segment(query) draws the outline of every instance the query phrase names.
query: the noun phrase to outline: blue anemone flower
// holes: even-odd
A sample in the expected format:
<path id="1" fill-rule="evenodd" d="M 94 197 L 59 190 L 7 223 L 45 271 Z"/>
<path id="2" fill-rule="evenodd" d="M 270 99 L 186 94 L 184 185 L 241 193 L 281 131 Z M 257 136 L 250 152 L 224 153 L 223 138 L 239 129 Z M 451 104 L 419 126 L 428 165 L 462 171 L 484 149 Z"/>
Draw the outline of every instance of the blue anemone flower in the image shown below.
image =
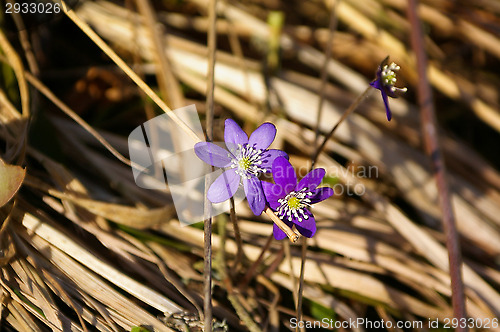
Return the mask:
<path id="1" fill-rule="evenodd" d="M 207 192 L 207 198 L 213 203 L 219 203 L 227 200 L 235 194 L 240 184 L 243 183 L 245 194 L 252 212 L 256 215 L 261 215 L 266 205 L 266 201 L 261 182 L 258 177 L 261 173 L 271 172 L 273 161 L 278 157 L 288 157 L 285 152 L 275 149 L 268 149 L 276 136 L 276 127 L 270 123 L 265 123 L 260 126 L 249 137 L 233 119 L 226 119 L 225 124 L 224 139 L 227 150 L 213 143 L 207 142 L 197 143 L 194 148 L 197 156 L 202 160 L 210 165 L 227 169 L 211 185 Z"/>
<path id="2" fill-rule="evenodd" d="M 407 91 L 407 88 L 398 88 L 394 86 L 396 82 L 396 73 L 400 68 L 397 64 L 393 62 L 389 65 L 387 64 L 389 57 L 386 57 L 382 62 L 378 68 L 376 75 L 376 79 L 370 83 L 370 86 L 377 89 L 381 91 L 382 98 L 385 106 L 388 121 L 390 121 L 392 117 L 391 111 L 389 107 L 388 96 L 393 98 L 397 98 L 399 93 L 403 93 Z"/>
<path id="3" fill-rule="evenodd" d="M 314 217 L 310 210 L 313 204 L 323 201 L 333 195 L 333 188 L 325 187 L 317 188 L 325 175 L 325 170 L 321 168 L 314 169 L 297 183 L 296 173 L 294 169 L 288 160 L 282 157 L 277 157 L 272 166 L 273 177 L 275 184 L 267 182 L 263 182 L 263 187 L 266 198 L 271 208 L 283 222 L 291 228 L 294 225 L 299 232 L 304 236 L 310 238 L 316 233 L 316 222 Z M 273 233 L 276 240 L 283 240 L 287 235 L 274 223 Z"/>

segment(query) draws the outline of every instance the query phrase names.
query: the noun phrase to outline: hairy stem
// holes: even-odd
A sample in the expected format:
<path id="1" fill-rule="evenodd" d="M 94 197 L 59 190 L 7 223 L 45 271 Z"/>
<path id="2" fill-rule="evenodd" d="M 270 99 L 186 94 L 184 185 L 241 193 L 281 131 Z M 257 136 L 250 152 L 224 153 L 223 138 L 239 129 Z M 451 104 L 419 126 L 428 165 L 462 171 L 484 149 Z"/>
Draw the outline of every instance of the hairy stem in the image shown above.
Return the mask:
<path id="1" fill-rule="evenodd" d="M 230 219 L 233 226 L 234 233 L 235 237 L 235 241 L 237 246 L 237 251 L 235 259 L 233 264 L 232 275 L 234 276 L 237 272 L 243 256 L 243 244 L 241 236 L 241 233 L 239 228 L 235 210 L 234 198 L 232 196 L 230 199 Z"/>
<path id="2" fill-rule="evenodd" d="M 362 94 L 358 96 L 356 100 L 352 103 L 346 111 L 344 111 L 343 115 L 333 127 L 331 131 L 325 136 L 321 144 L 317 149 L 312 159 L 311 169 L 313 168 L 320 154 L 328 141 L 333 135 L 339 126 L 347 117 L 351 113 L 357 108 L 360 104 L 369 94 L 372 90 L 371 86 L 368 86 Z"/>
<path id="3" fill-rule="evenodd" d="M 262 261 L 264 257 L 265 252 L 268 250 L 272 242 L 273 238 L 273 234 L 270 234 L 267 240 L 258 257 L 248 270 L 247 272 L 238 286 L 241 289 L 245 289 L 248 284 L 254 275 L 258 267 Z"/>
<path id="4" fill-rule="evenodd" d="M 296 314 L 297 322 L 298 322 L 302 321 L 303 311 L 302 312 L 303 295 L 304 281 L 305 271 L 305 267 L 307 248 L 307 238 L 304 237 L 302 240 L 301 261 L 300 273 L 299 280 L 299 284 L 297 302 L 297 307 Z M 296 332 L 300 329 L 297 327 Z M 305 328 L 301 330 L 305 330 Z"/>
<path id="5" fill-rule="evenodd" d="M 213 135 L 214 101 L 214 76 L 216 47 L 216 0 L 210 0 L 209 5 L 209 12 L 208 12 L 210 24 L 208 34 L 208 46 L 209 54 L 207 82 L 206 107 L 207 116 L 206 123 L 207 141 L 213 141 Z M 212 332 L 212 326 L 212 245 L 212 217 L 204 219 L 204 308 L 204 324 L 206 332 Z M 205 191 L 205 205 L 212 207 L 209 203 Z M 208 188 L 208 176 L 206 178 L 205 188 Z"/>

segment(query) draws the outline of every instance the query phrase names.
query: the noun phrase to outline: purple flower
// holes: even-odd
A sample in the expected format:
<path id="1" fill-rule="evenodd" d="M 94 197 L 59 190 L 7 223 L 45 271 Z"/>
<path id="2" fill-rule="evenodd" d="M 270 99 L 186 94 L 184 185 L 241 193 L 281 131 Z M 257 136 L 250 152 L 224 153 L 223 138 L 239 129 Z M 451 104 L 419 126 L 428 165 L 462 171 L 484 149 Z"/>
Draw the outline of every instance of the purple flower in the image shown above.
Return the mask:
<path id="1" fill-rule="evenodd" d="M 266 198 L 270 206 L 281 220 L 290 227 L 294 225 L 301 234 L 309 238 L 315 234 L 316 230 L 316 223 L 313 215 L 310 210 L 313 204 L 317 203 L 324 200 L 333 195 L 333 190 L 328 187 L 317 188 L 325 175 L 325 170 L 321 168 L 315 169 L 310 172 L 297 183 L 296 173 L 294 169 L 287 159 L 278 156 L 275 160 L 272 166 L 273 177 L 276 184 L 265 182 L 262 183 Z M 282 240 L 287 235 L 274 223 L 273 233 L 276 240 Z"/>
<path id="2" fill-rule="evenodd" d="M 387 118 L 389 122 L 392 118 L 392 114 L 390 110 L 388 100 L 388 96 L 393 98 L 397 98 L 397 93 L 403 93 L 407 91 L 407 88 L 397 88 L 394 86 L 396 82 L 396 72 L 401 68 L 393 62 L 389 66 L 387 64 L 389 57 L 386 57 L 382 62 L 378 68 L 376 75 L 376 79 L 369 84 L 374 88 L 380 90 L 384 102 Z"/>
<path id="3" fill-rule="evenodd" d="M 273 149 L 267 149 L 274 140 L 276 133 L 276 127 L 270 123 L 264 123 L 253 132 L 249 138 L 234 120 L 228 118 L 225 123 L 224 139 L 228 151 L 210 142 L 200 142 L 195 145 L 195 153 L 203 161 L 211 165 L 228 169 L 211 184 L 206 197 L 213 203 L 219 203 L 225 201 L 234 195 L 242 181 L 243 182 L 245 194 L 252 212 L 256 215 L 260 215 L 266 206 L 266 202 L 261 182 L 257 177 L 262 173 L 271 172 L 273 161 L 280 156 L 287 156 L 284 151 Z"/>

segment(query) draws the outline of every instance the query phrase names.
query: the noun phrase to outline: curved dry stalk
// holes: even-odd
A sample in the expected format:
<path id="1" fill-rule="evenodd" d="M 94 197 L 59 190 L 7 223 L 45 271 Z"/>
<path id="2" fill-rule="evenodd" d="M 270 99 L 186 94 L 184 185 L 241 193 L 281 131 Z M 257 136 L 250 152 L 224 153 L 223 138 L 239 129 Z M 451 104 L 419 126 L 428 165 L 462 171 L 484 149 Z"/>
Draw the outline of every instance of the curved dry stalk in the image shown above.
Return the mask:
<path id="1" fill-rule="evenodd" d="M 318 90 L 319 100 L 317 110 L 316 124 L 315 135 L 315 144 L 317 144 L 319 138 L 320 132 L 321 114 L 322 116 L 323 103 L 325 99 L 325 91 L 327 80 L 328 72 L 327 70 L 329 61 L 331 57 L 332 53 L 332 49 L 334 33 L 336 29 L 338 21 L 335 12 L 337 7 L 341 0 L 335 2 L 331 9 L 330 16 L 330 21 L 328 31 L 329 31 L 328 40 L 325 46 L 324 54 L 324 60 L 322 68 L 320 72 L 321 74 L 319 92 Z M 314 156 L 312 156 L 312 157 L 314 161 Z"/>
<path id="2" fill-rule="evenodd" d="M 61 0 L 62 7 L 66 15 L 108 56 L 137 84 L 139 88 L 145 92 L 175 123 L 195 141 L 197 142 L 201 141 L 194 131 L 173 113 L 167 105 L 136 73 L 110 48 L 89 26 L 76 15 L 74 11 L 69 10 L 64 0 Z"/>
<path id="3" fill-rule="evenodd" d="M 164 44 L 165 37 L 164 32 L 157 20 L 156 15 L 150 1 L 136 0 L 136 5 L 141 13 L 144 17 L 145 21 L 153 42 L 155 61 L 159 65 L 159 70 L 157 70 L 157 79 L 160 89 L 165 97 L 167 104 L 170 104 L 174 108 L 179 108 L 185 106 L 184 98 L 181 91 L 179 84 L 173 73 L 170 62 L 166 56 Z"/>
<path id="4" fill-rule="evenodd" d="M 56 96 L 52 92 L 52 91 L 39 80 L 34 76 L 28 72 L 24 72 L 25 76 L 32 86 L 33 86 L 48 99 L 52 102 L 62 111 L 82 127 L 101 143 L 104 147 L 120 161 L 127 165 L 138 169 L 144 171 L 145 169 L 139 165 L 136 164 L 127 159 L 105 140 L 102 136 L 69 107 Z"/>
<path id="5" fill-rule="evenodd" d="M 5 55 L 8 64 L 10 65 L 13 70 L 17 80 L 21 101 L 21 117 L 22 121 L 20 123 L 21 128 L 19 133 L 17 134 L 20 139 L 16 141 L 17 148 L 13 152 L 9 159 L 13 159 L 18 156 L 17 164 L 22 164 L 24 161 L 24 156 L 27 144 L 28 122 L 31 115 L 30 106 L 30 97 L 27 83 L 23 74 L 24 72 L 24 66 L 21 59 L 1 29 L 0 30 L 0 46 Z"/>
<path id="6" fill-rule="evenodd" d="M 467 318 L 463 281 L 462 276 L 462 258 L 455 218 L 450 196 L 448 183 L 446 179 L 447 175 L 445 164 L 439 144 L 437 133 L 437 123 L 433 102 L 432 90 L 427 78 L 427 57 L 425 51 L 422 31 L 419 18 L 417 12 L 417 0 L 409 0 L 408 13 L 409 20 L 412 26 L 411 33 L 411 42 L 417 58 L 417 66 L 419 78 L 418 85 L 418 96 L 421 109 L 422 125 L 422 129 L 427 153 L 432 162 L 439 194 L 439 204 L 441 209 L 443 226 L 446 236 L 446 246 L 448 250 L 449 264 L 449 271 L 451 282 L 454 317 L 460 321 Z M 468 331 L 468 328 L 461 325 L 457 328 L 457 331 Z"/>
<path id="7" fill-rule="evenodd" d="M 179 306 L 152 289 L 145 286 L 106 263 L 95 256 L 71 239 L 65 234 L 34 216 L 35 215 L 27 214 L 21 219 L 22 225 L 32 234 L 36 234 L 41 238 L 55 246 L 65 254 L 71 257 L 99 275 L 113 283 L 117 286 L 128 292 L 149 305 L 163 312 L 170 313 L 178 312 L 182 310 Z"/>
<path id="8" fill-rule="evenodd" d="M 321 84 L 319 90 L 319 99 L 317 113 L 315 132 L 315 147 L 317 145 L 320 133 L 320 127 L 323 105 L 325 98 L 325 93 L 328 63 L 331 57 L 334 32 L 336 29 L 338 20 L 337 19 L 336 10 L 341 0 L 335 2 L 335 6 L 332 6 L 330 14 L 329 33 L 328 41 L 325 47 L 325 54 L 324 63 L 321 72 Z M 305 270 L 304 272 L 307 249 L 307 238 L 304 238 L 302 243 L 301 258 L 301 267 L 299 281 L 297 305 L 297 312 L 296 317 L 298 322 L 302 321 L 302 305 L 304 284 L 304 280 Z M 349 109 L 334 127 L 329 135 L 325 137 L 323 142 L 320 147 L 318 147 L 311 159 L 311 166 L 310 171 L 312 170 L 319 154 L 326 144 L 326 141 L 330 139 L 338 125 L 349 113 Z"/>
<path id="9" fill-rule="evenodd" d="M 281 328 L 279 319 L 294 317 L 293 304 L 276 302 L 275 291 L 292 292 L 297 285 L 289 276 L 300 277 L 300 264 L 305 263 L 303 298 L 336 311 L 340 319 L 357 319 L 365 314 L 362 308 L 374 308 L 380 318 L 391 320 L 398 314 L 405 320 L 452 317 L 444 235 L 431 227 L 441 218 L 434 182 L 425 154 L 421 153 L 416 108 L 403 99 L 393 101 L 395 122 L 385 123 L 380 107 L 367 103 L 334 131 L 338 140 L 329 140 L 318 157 L 317 166 L 326 168 L 332 181 L 339 177 L 341 184 L 368 188 L 360 200 L 332 198 L 316 206 L 314 212 L 318 219 L 318 233 L 308 243 L 307 261 L 294 257 L 292 270 L 282 263 L 282 252 L 273 247 L 261 253 L 267 236 L 272 243 L 272 224 L 264 222 L 243 208 L 237 215 L 243 249 L 250 262 L 261 256 L 270 267 L 263 272 L 269 280 L 262 283 L 260 273 L 256 280 L 251 266 L 247 271 L 257 285 L 246 289 L 250 296 L 256 295 L 256 306 L 238 293 L 240 287 L 235 283 L 239 311 L 262 316 L 254 319 L 265 328 Z M 124 202 L 142 207 L 142 202 L 162 207 L 169 192 L 148 192 L 136 187 L 128 167 L 109 157 L 96 140 L 77 125 L 64 119 L 55 123 L 57 127 L 68 163 L 68 177 L 57 167 L 48 166 L 45 156 L 28 147 L 29 175 L 45 182 L 58 189 L 56 193 L 89 200 L 80 206 L 66 196 L 53 197 L 28 185 L 18 195 L 19 210 L 48 212 L 61 215 L 57 222 L 68 236 L 78 238 L 80 229 L 103 247 L 102 255 L 128 260 L 119 270 L 147 267 L 136 274 L 147 285 L 174 292 L 169 286 L 164 287 L 161 274 L 151 263 L 155 261 L 133 240 L 142 241 L 130 233 L 116 232 L 103 216 L 114 217 L 109 206 L 98 216 L 90 214 L 96 202 Z M 451 156 L 449 166 L 450 193 L 459 229 L 464 238 L 464 275 L 468 316 L 476 318 L 498 316 L 500 299 L 496 288 L 500 279 L 493 260 L 500 251 L 500 196 L 497 171 L 455 138 L 443 137 L 445 157 Z M 78 263 L 36 235 L 30 237 L 18 223 L 10 223 L 14 239 L 18 231 L 30 251 L 18 249 L 32 266 L 41 256 L 56 281 L 43 277 L 45 285 L 63 302 L 79 311 L 86 324 L 100 331 L 130 330 L 131 326 L 151 320 L 151 325 L 162 329 L 164 324 L 151 314 L 147 305 L 136 306 L 137 297 L 115 299 L 121 292 L 100 288 L 99 282 L 110 285 L 87 268 L 77 269 Z M 407 23 L 402 10 L 384 12 L 380 19 L 373 16 L 385 5 L 397 7 L 406 0 L 367 0 L 347 3 L 350 7 L 374 23 L 361 34 L 362 25 L 352 21 L 352 30 L 336 36 L 336 43 L 349 50 L 338 53 L 334 45 L 333 52 L 347 64 L 346 69 L 361 81 L 334 70 L 335 60 L 328 62 L 328 76 L 336 78 L 328 85 L 323 102 L 321 131 L 327 133 L 342 115 L 340 106 L 349 104 L 353 92 L 359 95 L 369 82 L 358 72 L 367 73 L 374 53 L 389 45 L 384 26 L 390 26 L 395 37 Z M 316 106 L 320 81 L 303 72 L 294 79 L 289 74 L 273 78 L 276 91 L 284 100 L 285 118 L 269 118 L 278 128 L 280 147 L 286 147 L 293 164 L 305 170 L 310 167 L 308 155 L 314 154 Z M 231 116 L 255 124 L 263 115 L 256 105 L 262 103 L 261 80 L 258 63 L 220 51 L 217 56 L 214 99 L 221 107 L 223 116 Z M 128 51 L 138 43 L 137 55 L 153 63 L 155 50 L 144 21 L 131 31 L 129 14 L 106 1 L 84 2 L 75 13 L 95 29 L 108 45 L 119 45 Z M 197 287 L 194 296 L 200 305 L 202 276 L 198 264 L 203 257 L 203 236 L 200 230 L 169 224 L 148 224 L 165 237 L 154 243 L 169 253 L 160 256 L 187 285 Z M 207 90 L 207 46 L 189 40 L 190 28 L 175 26 L 181 37 L 168 34 L 164 50 L 172 61 L 172 71 L 193 91 L 198 104 Z M 14 294 L 4 308 L 6 323 L 19 330 L 40 330 L 57 326 L 58 320 L 48 321 L 16 295 L 11 284 L 3 283 L 4 294 Z M 299 42 L 283 37 L 284 55 L 317 70 L 324 68 L 324 54 L 309 45 L 326 44 L 327 38 L 320 39 L 315 25 L 310 25 L 307 36 Z M 456 71 L 439 58 L 439 43 L 432 39 L 437 25 L 433 25 L 426 44 L 433 67 L 450 70 L 442 78 L 431 69 L 431 81 L 456 102 L 463 100 L 456 87 L 462 83 L 461 76 L 448 87 L 448 81 L 458 73 L 471 74 L 468 67 Z M 233 22 L 236 31 L 248 47 L 253 47 L 254 35 L 264 36 L 267 32 L 248 20 L 255 17 L 251 9 L 242 14 L 226 3 L 220 6 Z M 21 114 L 7 99 L 11 96 L 0 91 L 2 106 L 0 118 L 5 130 L 0 130 L 1 144 L 14 142 Z M 24 275 L 16 278 L 25 297 L 39 307 L 43 306 L 53 318 L 60 308 L 52 305 L 48 297 L 36 297 L 37 292 L 44 292 L 43 283 L 29 291 L 25 281 L 36 279 Z M 239 324 L 234 309 L 218 291 L 213 298 L 215 315 L 227 318 L 232 327 Z M 491 83 L 477 75 L 477 87 L 478 95 L 492 111 L 496 94 L 488 95 L 498 73 L 493 70 Z M 99 132 L 119 152 L 125 151 L 127 137 L 109 136 Z M 354 169 L 377 166 L 377 175 L 364 179 Z M 227 240 L 227 253 L 232 259 L 238 255 L 238 240 Z M 460 35 L 465 27 L 458 18 L 452 38 L 462 36 L 462 44 L 473 36 Z M 489 61 L 492 49 L 476 42 L 476 50 Z M 278 319 L 276 324 L 266 325 L 266 310 L 271 307 Z M 80 164 L 99 165 L 99 172 L 81 172 Z M 381 40 L 370 28 L 382 21 Z M 79 331 L 77 316 L 73 315 L 67 326 Z M 158 65 L 145 65 L 148 75 L 157 74 Z M 25 206 L 27 197 L 36 200 L 37 209 Z M 443 9 L 443 26 L 454 28 Z M 329 156 L 350 163 L 344 169 Z M 177 295 L 170 299 L 191 307 Z M 208 0 L 193 0 L 205 9 Z M 52 285 L 57 281 L 68 298 Z M 404 206 L 392 203 L 394 197 L 404 201 Z M 483 15 L 486 9 L 467 5 Z M 298 11 L 297 16 L 311 17 L 309 13 Z M 309 4 L 324 9 L 322 1 Z M 409 67 L 409 78 L 415 77 L 414 69 Z M 302 30 L 299 26 L 294 32 L 297 39 Z M 471 19 L 470 24 L 480 26 L 480 21 Z M 215 235 L 213 251 L 219 250 Z M 137 32 L 136 39 L 130 38 L 130 31 Z M 266 3 L 259 3 L 260 9 L 267 10 Z M 431 8 L 439 10 L 441 5 L 430 4 Z M 248 72 L 240 63 L 246 60 Z M 68 271 L 68 277 L 55 272 Z M 123 210 L 122 219 L 126 220 L 127 210 Z M 385 25 L 387 17 L 395 19 Z M 295 28 L 289 24 L 284 31 Z M 463 88 L 472 82 L 465 80 Z"/>
<path id="10" fill-rule="evenodd" d="M 349 107 L 342 115 L 341 117 L 333 127 L 329 133 L 325 136 L 320 146 L 316 150 L 312 158 L 311 170 L 313 168 L 320 154 L 329 140 L 333 135 L 341 123 L 346 119 L 348 115 L 352 113 L 369 94 L 372 89 L 369 85 L 365 90 Z"/>
<path id="11" fill-rule="evenodd" d="M 0 46 L 5 54 L 7 61 L 14 71 L 18 82 L 19 89 L 21 100 L 21 114 L 24 119 L 28 119 L 30 115 L 30 108 L 29 103 L 30 103 L 28 87 L 26 80 L 24 76 L 24 67 L 22 61 L 15 50 L 10 43 L 5 35 L 1 29 L 0 31 Z"/>

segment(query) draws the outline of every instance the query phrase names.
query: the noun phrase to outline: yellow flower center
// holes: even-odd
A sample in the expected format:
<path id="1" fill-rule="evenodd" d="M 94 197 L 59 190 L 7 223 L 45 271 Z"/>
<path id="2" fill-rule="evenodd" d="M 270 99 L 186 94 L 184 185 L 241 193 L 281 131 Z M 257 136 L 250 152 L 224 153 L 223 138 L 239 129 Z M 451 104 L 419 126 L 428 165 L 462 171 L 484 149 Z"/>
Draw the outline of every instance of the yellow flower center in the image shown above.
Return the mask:
<path id="1" fill-rule="evenodd" d="M 268 161 L 266 159 L 271 155 L 266 155 L 265 150 L 256 148 L 247 144 L 238 144 L 236 151 L 233 150 L 231 154 L 227 155 L 232 158 L 231 163 L 231 168 L 236 168 L 236 174 L 245 179 L 249 179 L 254 176 L 258 176 L 262 173 L 266 173 L 268 169 L 262 166 L 262 165 Z"/>
<path id="2" fill-rule="evenodd" d="M 288 221 L 292 221 L 294 218 L 297 222 L 301 222 L 309 219 L 309 214 L 308 210 L 311 206 L 311 197 L 313 196 L 313 192 L 306 187 L 298 191 L 292 191 L 285 196 L 284 198 L 278 199 L 279 206 L 277 209 L 278 216 L 283 220 L 287 219 Z"/>
<path id="3" fill-rule="evenodd" d="M 238 162 L 238 166 L 240 170 L 248 170 L 251 164 L 251 162 L 248 157 L 242 157 Z"/>
<path id="4" fill-rule="evenodd" d="M 396 75 L 393 71 L 392 73 L 385 75 L 383 75 L 383 79 L 386 83 L 390 84 L 394 82 L 396 79 Z"/>
<path id="5" fill-rule="evenodd" d="M 291 209 L 296 209 L 300 208 L 302 204 L 301 203 L 300 199 L 294 196 L 293 196 L 291 197 L 290 197 L 287 203 L 288 207 Z"/>

